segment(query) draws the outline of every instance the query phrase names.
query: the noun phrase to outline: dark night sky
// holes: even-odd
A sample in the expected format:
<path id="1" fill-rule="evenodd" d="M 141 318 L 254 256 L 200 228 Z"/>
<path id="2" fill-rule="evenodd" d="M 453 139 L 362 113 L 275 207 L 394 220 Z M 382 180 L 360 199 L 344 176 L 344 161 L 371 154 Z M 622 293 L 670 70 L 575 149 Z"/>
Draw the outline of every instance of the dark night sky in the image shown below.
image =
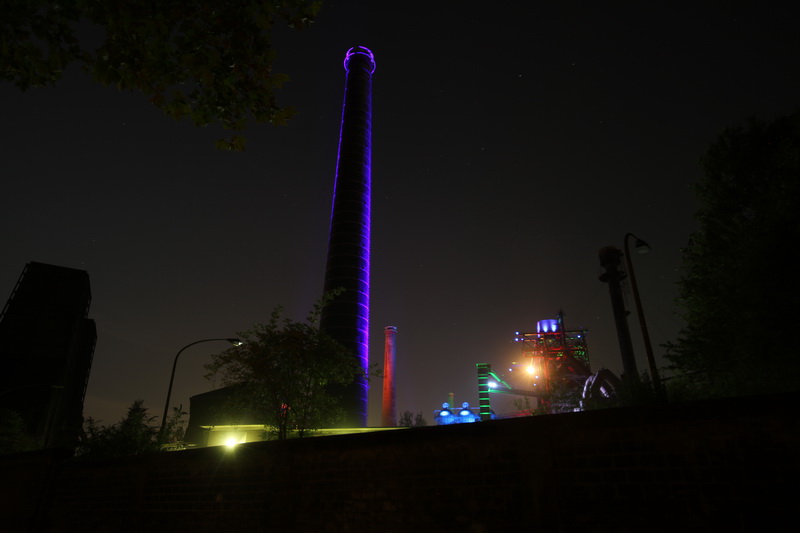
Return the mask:
<path id="1" fill-rule="evenodd" d="M 0 203 L 0 290 L 9 295 L 24 265 L 31 260 L 89 271 L 98 339 L 84 414 L 114 423 L 137 397 L 160 415 L 175 352 L 196 339 L 231 336 L 262 320 L 280 303 L 294 319 L 302 319 L 321 293 L 344 78 L 342 60 L 348 47 L 364 44 L 375 52 L 373 146 L 373 205 L 371 358 L 382 364 L 384 325 L 398 326 L 398 408 L 431 414 L 449 394 L 477 405 L 476 362 L 490 362 L 500 370 L 519 355 L 512 335 L 564 310 L 568 327 L 587 327 L 593 369 L 622 370 L 606 284 L 599 283 L 598 248 L 621 244 L 628 231 L 648 240 L 654 251 L 633 258 L 657 358 L 680 328 L 673 303 L 681 251 L 694 227 L 691 185 L 700 175 L 698 159 L 722 129 L 756 115 L 767 118 L 797 109 L 800 90 L 800 36 L 790 12 L 756 2 L 716 3 L 574 2 L 542 3 L 427 2 L 423 11 L 389 3 L 366 9 L 366 2 L 327 2 L 310 31 L 276 34 L 277 69 L 292 76 L 279 98 L 300 112 L 287 128 L 252 127 L 246 154 L 215 152 L 213 142 L 222 133 L 167 119 L 141 95 L 93 85 L 75 68 L 57 88 L 20 93 L 8 84 L 1 85 L 3 182 Z M 201 377 L 210 354 L 225 348 L 224 343 L 205 343 L 182 354 L 172 399 L 188 408 L 189 397 L 213 387 Z M 380 421 L 380 380 L 373 381 L 370 422 Z M 634 314 L 630 321 L 640 369 L 647 368 Z"/>

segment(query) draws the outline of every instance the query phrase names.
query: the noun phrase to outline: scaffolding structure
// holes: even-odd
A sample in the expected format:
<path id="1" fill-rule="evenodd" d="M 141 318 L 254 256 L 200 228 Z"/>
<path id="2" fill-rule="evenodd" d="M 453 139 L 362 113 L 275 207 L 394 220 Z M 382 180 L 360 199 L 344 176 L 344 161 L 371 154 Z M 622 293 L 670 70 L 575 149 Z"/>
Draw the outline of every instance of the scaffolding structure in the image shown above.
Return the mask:
<path id="1" fill-rule="evenodd" d="M 559 311 L 558 318 L 539 321 L 535 332 L 515 332 L 514 341 L 520 344 L 522 359 L 511 364 L 522 372 L 523 377 L 514 379 L 516 386 L 512 386 L 489 369 L 484 374 L 489 381 L 485 388 L 488 393 L 517 395 L 536 398 L 536 404 L 532 409 L 542 414 L 572 411 L 576 409 L 586 380 L 592 375 L 586 339 L 586 329 L 568 330 L 564 327 L 564 314 Z M 479 376 L 479 397 L 481 385 Z"/>

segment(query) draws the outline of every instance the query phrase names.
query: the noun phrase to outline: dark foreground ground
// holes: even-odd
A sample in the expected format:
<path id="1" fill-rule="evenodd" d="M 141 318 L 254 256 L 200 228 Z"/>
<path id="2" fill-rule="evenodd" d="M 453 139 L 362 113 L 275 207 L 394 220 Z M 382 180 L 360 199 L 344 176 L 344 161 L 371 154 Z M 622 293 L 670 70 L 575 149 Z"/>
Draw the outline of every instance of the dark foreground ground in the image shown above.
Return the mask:
<path id="1" fill-rule="evenodd" d="M 0 531 L 85 532 L 167 531 L 174 532 L 266 531 L 337 532 L 419 532 L 571 531 L 780 531 L 779 524 L 792 523 L 798 495 L 800 436 L 795 396 L 783 395 L 708 401 L 654 408 L 629 408 L 300 440 L 245 444 L 233 449 L 209 448 L 152 454 L 110 461 L 73 463 L 52 451 L 0 456 L 0 510 L 4 519 Z"/>

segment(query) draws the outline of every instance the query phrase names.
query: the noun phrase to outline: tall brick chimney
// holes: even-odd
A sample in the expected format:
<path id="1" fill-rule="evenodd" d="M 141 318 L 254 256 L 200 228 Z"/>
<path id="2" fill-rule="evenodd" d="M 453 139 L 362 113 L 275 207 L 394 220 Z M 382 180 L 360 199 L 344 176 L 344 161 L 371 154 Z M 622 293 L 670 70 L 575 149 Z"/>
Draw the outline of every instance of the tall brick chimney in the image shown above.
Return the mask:
<path id="1" fill-rule="evenodd" d="M 324 287 L 325 292 L 343 290 L 327 307 L 321 315 L 320 328 L 352 351 L 366 374 L 369 365 L 368 342 L 369 319 L 370 248 L 371 168 L 371 108 L 372 74 L 376 68 L 372 52 L 364 47 L 354 47 L 347 52 L 344 62 L 346 81 L 334 191 Z M 368 383 L 365 376 L 359 376 L 354 384 L 345 391 L 343 405 L 347 413 L 346 427 L 365 427 L 367 423 L 368 397 Z"/>

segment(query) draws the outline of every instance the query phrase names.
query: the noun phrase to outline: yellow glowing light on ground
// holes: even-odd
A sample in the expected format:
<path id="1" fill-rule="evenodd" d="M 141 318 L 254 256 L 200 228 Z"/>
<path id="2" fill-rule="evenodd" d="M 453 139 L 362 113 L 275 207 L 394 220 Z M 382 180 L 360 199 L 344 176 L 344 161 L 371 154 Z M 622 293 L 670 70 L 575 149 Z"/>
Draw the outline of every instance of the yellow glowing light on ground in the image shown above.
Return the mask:
<path id="1" fill-rule="evenodd" d="M 238 443 L 237 439 L 233 437 L 229 437 L 225 442 L 225 446 L 229 448 L 231 448 L 235 447 Z"/>
<path id="2" fill-rule="evenodd" d="M 532 375 L 535 373 L 535 369 L 533 365 L 531 365 L 526 368 L 527 373 Z"/>

